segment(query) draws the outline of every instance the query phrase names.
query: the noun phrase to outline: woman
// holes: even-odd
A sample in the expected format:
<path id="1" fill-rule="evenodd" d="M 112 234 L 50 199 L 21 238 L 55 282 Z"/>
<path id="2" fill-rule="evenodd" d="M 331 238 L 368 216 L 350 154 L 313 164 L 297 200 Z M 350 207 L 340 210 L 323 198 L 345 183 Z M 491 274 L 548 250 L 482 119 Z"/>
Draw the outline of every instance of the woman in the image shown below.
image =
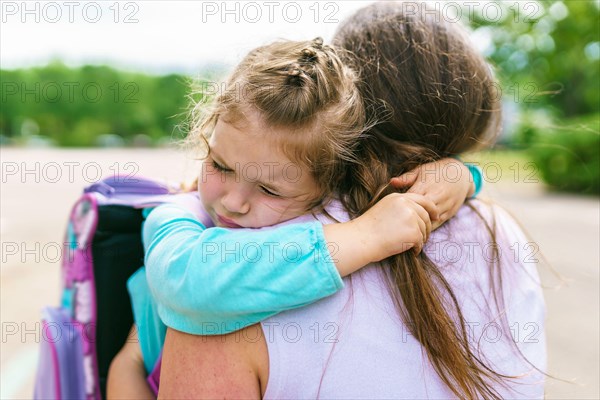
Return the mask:
<path id="1" fill-rule="evenodd" d="M 355 398 L 542 397 L 545 362 L 544 307 L 535 267 L 515 258 L 511 249 L 528 241 L 513 220 L 501 210 L 474 200 L 444 227 L 433 233 L 423 256 L 407 253 L 388 259 L 385 270 L 367 267 L 347 280 L 346 288 L 333 296 L 299 310 L 285 312 L 235 334 L 200 338 L 169 330 L 164 351 L 160 395 L 166 397 L 232 397 Z M 412 8 L 379 3 L 360 10 L 341 27 L 336 36 L 337 43 L 355 54 L 346 61 L 356 67 L 364 83 L 362 90 L 372 114 L 385 121 L 375 126 L 360 144 L 358 154 L 363 163 L 349 171 L 339 190 L 341 203 L 351 218 L 361 214 L 388 192 L 389 179 L 425 162 L 474 149 L 495 135 L 498 129 L 499 104 L 493 93 L 493 77 L 482 57 L 474 51 L 463 32 L 436 15 Z M 349 217 L 333 205 L 329 211 L 341 219 Z"/>

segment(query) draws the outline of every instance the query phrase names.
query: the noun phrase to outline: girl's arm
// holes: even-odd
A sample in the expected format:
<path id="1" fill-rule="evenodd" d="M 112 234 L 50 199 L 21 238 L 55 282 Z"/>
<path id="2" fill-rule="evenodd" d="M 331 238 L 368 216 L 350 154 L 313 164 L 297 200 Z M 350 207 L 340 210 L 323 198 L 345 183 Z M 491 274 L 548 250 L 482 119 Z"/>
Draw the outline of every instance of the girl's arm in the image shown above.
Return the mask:
<path id="1" fill-rule="evenodd" d="M 143 226 L 143 240 L 145 251 L 146 276 L 149 288 L 156 302 L 158 314 L 166 325 L 181 331 L 196 334 L 220 334 L 235 331 L 287 309 L 301 306 L 332 294 L 344 286 L 327 249 L 322 225 L 316 221 L 267 229 L 240 229 L 206 228 L 188 211 L 176 205 L 166 204 L 155 208 L 148 216 Z"/>
<path id="2" fill-rule="evenodd" d="M 159 206 L 147 217 L 143 231 L 143 240 L 146 252 L 146 273 L 149 287 L 156 301 L 158 313 L 167 326 L 188 333 L 207 335 L 228 333 L 258 322 L 282 311 L 303 306 L 330 295 L 343 287 L 340 272 L 345 275 L 369 263 L 412 248 L 419 252 L 431 229 L 430 214 L 435 214 L 435 205 L 424 197 L 413 194 L 395 194 L 388 196 L 362 216 L 351 222 L 324 226 L 316 221 L 261 229 L 241 229 L 205 228 L 190 212 L 171 204 Z"/>
<path id="3" fill-rule="evenodd" d="M 146 374 L 144 368 L 140 346 L 138 341 L 132 341 L 128 340 L 120 351 L 112 361 L 109 369 L 107 381 L 107 399 L 154 399 L 154 395 L 147 383 L 145 378 Z M 133 327 L 130 333 L 129 337 L 135 337 L 135 327 Z"/>

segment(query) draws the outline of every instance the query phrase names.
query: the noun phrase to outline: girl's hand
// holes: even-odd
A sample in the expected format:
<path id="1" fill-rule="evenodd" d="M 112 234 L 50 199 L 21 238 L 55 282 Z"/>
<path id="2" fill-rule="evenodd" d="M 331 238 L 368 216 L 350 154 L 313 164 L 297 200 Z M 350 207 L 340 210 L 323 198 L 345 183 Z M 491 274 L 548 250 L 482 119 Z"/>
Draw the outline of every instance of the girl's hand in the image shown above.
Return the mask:
<path id="1" fill-rule="evenodd" d="M 466 166 L 458 160 L 451 158 L 446 158 L 435 162 L 424 164 L 398 177 L 391 179 L 390 184 L 397 189 L 410 187 L 407 192 L 425 196 L 435 203 L 439 211 L 439 218 L 432 218 L 434 230 L 456 214 L 467 198 L 471 196 L 475 190 L 475 186 L 470 172 Z"/>
<path id="2" fill-rule="evenodd" d="M 413 193 L 400 194 L 395 193 L 386 196 L 365 213 L 356 219 L 359 234 L 368 240 L 366 248 L 371 252 L 370 261 L 375 262 L 411 249 L 418 253 L 420 253 L 432 229 L 432 219 L 438 218 L 437 206 L 427 197 Z"/>

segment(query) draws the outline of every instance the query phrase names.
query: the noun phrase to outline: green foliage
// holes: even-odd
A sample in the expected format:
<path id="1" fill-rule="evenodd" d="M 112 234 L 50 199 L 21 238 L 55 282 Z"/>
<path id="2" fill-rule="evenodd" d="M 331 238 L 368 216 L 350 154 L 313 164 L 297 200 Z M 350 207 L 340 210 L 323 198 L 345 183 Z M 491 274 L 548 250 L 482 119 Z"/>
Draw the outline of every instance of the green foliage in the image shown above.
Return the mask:
<path id="1" fill-rule="evenodd" d="M 553 126 L 552 115 L 544 109 L 540 109 L 536 110 L 530 110 L 520 113 L 516 122 L 516 133 L 509 144 L 508 142 L 509 147 L 517 149 L 525 149 L 529 148 L 541 139 L 540 136 L 544 134 L 545 129 Z"/>
<path id="2" fill-rule="evenodd" d="M 538 131 L 536 143 L 529 149 L 532 159 L 538 167 L 542 178 L 546 183 L 558 190 L 592 194 L 600 194 L 600 113 L 585 117 L 565 122 L 562 127 L 551 130 Z"/>
<path id="3" fill-rule="evenodd" d="M 501 83 L 501 95 L 507 111 L 507 125 L 512 126 L 507 144 L 511 149 L 526 149 L 539 169 L 539 174 L 546 183 L 557 190 L 600 194 L 600 132 L 599 128 L 600 92 L 597 85 L 600 80 L 600 1 L 548 1 L 506 2 L 482 3 L 469 14 L 475 38 L 486 45 L 484 51 L 496 66 L 498 76 Z M 489 11 L 501 8 L 501 13 Z"/>
<path id="4" fill-rule="evenodd" d="M 22 127 L 25 120 L 38 125 L 40 135 L 50 138 L 57 144 L 67 146 L 92 146 L 97 144 L 97 138 L 101 135 L 118 135 L 128 143 L 137 135 L 145 135 L 154 141 L 162 137 L 174 136 L 179 140 L 182 134 L 176 128 L 187 119 L 189 79 L 181 75 L 153 76 L 119 71 L 105 66 L 86 66 L 79 68 L 69 68 L 59 63 L 54 63 L 45 67 L 16 70 L 0 70 L 0 78 L 2 89 L 0 115 L 0 135 L 17 142 L 27 140 L 30 133 Z"/>
<path id="5" fill-rule="evenodd" d="M 485 4 L 470 15 L 473 17 L 471 23 L 476 37 L 483 38 L 489 42 L 485 51 L 497 67 L 502 86 L 502 93 L 505 100 L 518 102 L 521 108 L 547 108 L 559 117 L 572 117 L 597 112 L 600 108 L 600 92 L 597 85 L 600 80 L 600 2 L 581 0 L 557 1 L 497 2 L 495 8 Z M 489 12 L 499 7 L 503 12 Z"/>

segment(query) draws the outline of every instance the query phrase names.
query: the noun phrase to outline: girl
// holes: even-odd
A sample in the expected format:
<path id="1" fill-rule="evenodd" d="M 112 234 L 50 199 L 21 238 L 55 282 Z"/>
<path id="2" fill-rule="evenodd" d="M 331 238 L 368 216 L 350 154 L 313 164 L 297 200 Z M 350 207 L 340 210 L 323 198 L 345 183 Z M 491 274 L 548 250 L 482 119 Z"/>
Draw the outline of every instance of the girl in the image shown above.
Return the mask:
<path id="1" fill-rule="evenodd" d="M 513 247 L 522 247 L 528 241 L 516 224 L 503 210 L 475 202 L 464 208 L 442 229 L 436 231 L 422 254 L 406 252 L 387 260 L 383 268 L 367 267 L 345 280 L 349 284 L 335 295 L 304 308 L 283 312 L 237 334 L 201 338 L 169 329 L 165 345 L 160 392 L 166 398 L 204 397 L 277 398 L 543 398 L 543 370 L 545 363 L 544 306 L 535 266 L 514 257 Z M 469 150 L 496 134 L 499 106 L 492 90 L 494 77 L 482 57 L 475 52 L 462 31 L 431 12 L 423 13 L 418 4 L 406 13 L 396 5 L 377 3 L 358 12 L 338 30 L 337 42 L 355 54 L 346 61 L 360 67 L 365 104 L 385 103 L 394 112 L 382 123 L 375 125 L 356 150 L 362 162 L 345 174 L 339 188 L 341 202 L 352 218 L 363 214 L 373 202 L 388 194 L 389 179 L 411 168 L 416 163 Z"/>
<path id="2" fill-rule="evenodd" d="M 357 167 L 353 152 L 362 136 L 365 123 L 363 106 L 353 72 L 343 64 L 333 49 L 316 40 L 312 42 L 283 42 L 257 49 L 249 54 L 235 70 L 211 114 L 198 122 L 194 130 L 209 137 L 209 152 L 204 162 L 198 188 L 204 210 L 218 226 L 230 228 L 255 228 L 277 224 L 320 209 L 337 195 L 333 190 L 348 168 Z M 303 222 L 276 229 L 228 232 L 221 228 L 208 229 L 187 211 L 172 205 L 159 206 L 149 215 L 144 228 L 144 240 L 149 284 L 158 302 L 158 313 L 167 325 L 183 331 L 199 334 L 226 333 L 253 324 L 278 312 L 313 302 L 338 290 L 343 286 L 340 278 L 367 264 L 414 247 L 419 251 L 431 228 L 430 214 L 436 214 L 435 205 L 424 197 L 414 194 L 388 196 L 369 212 L 352 222 L 324 226 L 317 222 Z M 151 369 L 162 345 L 161 332 L 149 323 L 154 314 L 153 304 L 144 294 L 145 277 L 142 269 L 130 282 L 146 372 Z M 130 342 L 113 364 L 109 381 L 109 396 L 133 396 L 143 385 L 135 386 L 130 371 L 145 373 L 143 368 L 134 369 L 129 365 L 133 359 L 127 349 L 136 346 Z M 241 264 L 236 243 L 249 244 L 249 239 L 272 247 L 254 247 Z M 445 184 L 453 197 L 456 185 L 463 201 L 471 181 L 464 175 L 459 184 Z M 295 244 L 296 254 L 292 260 L 282 246 Z M 247 259 L 260 260 L 262 256 L 266 261 L 249 269 Z M 332 257 L 327 249 L 328 243 L 340 249 Z M 249 165 L 254 168 L 252 177 L 243 172 Z M 220 269 L 221 262 L 229 267 Z"/>

